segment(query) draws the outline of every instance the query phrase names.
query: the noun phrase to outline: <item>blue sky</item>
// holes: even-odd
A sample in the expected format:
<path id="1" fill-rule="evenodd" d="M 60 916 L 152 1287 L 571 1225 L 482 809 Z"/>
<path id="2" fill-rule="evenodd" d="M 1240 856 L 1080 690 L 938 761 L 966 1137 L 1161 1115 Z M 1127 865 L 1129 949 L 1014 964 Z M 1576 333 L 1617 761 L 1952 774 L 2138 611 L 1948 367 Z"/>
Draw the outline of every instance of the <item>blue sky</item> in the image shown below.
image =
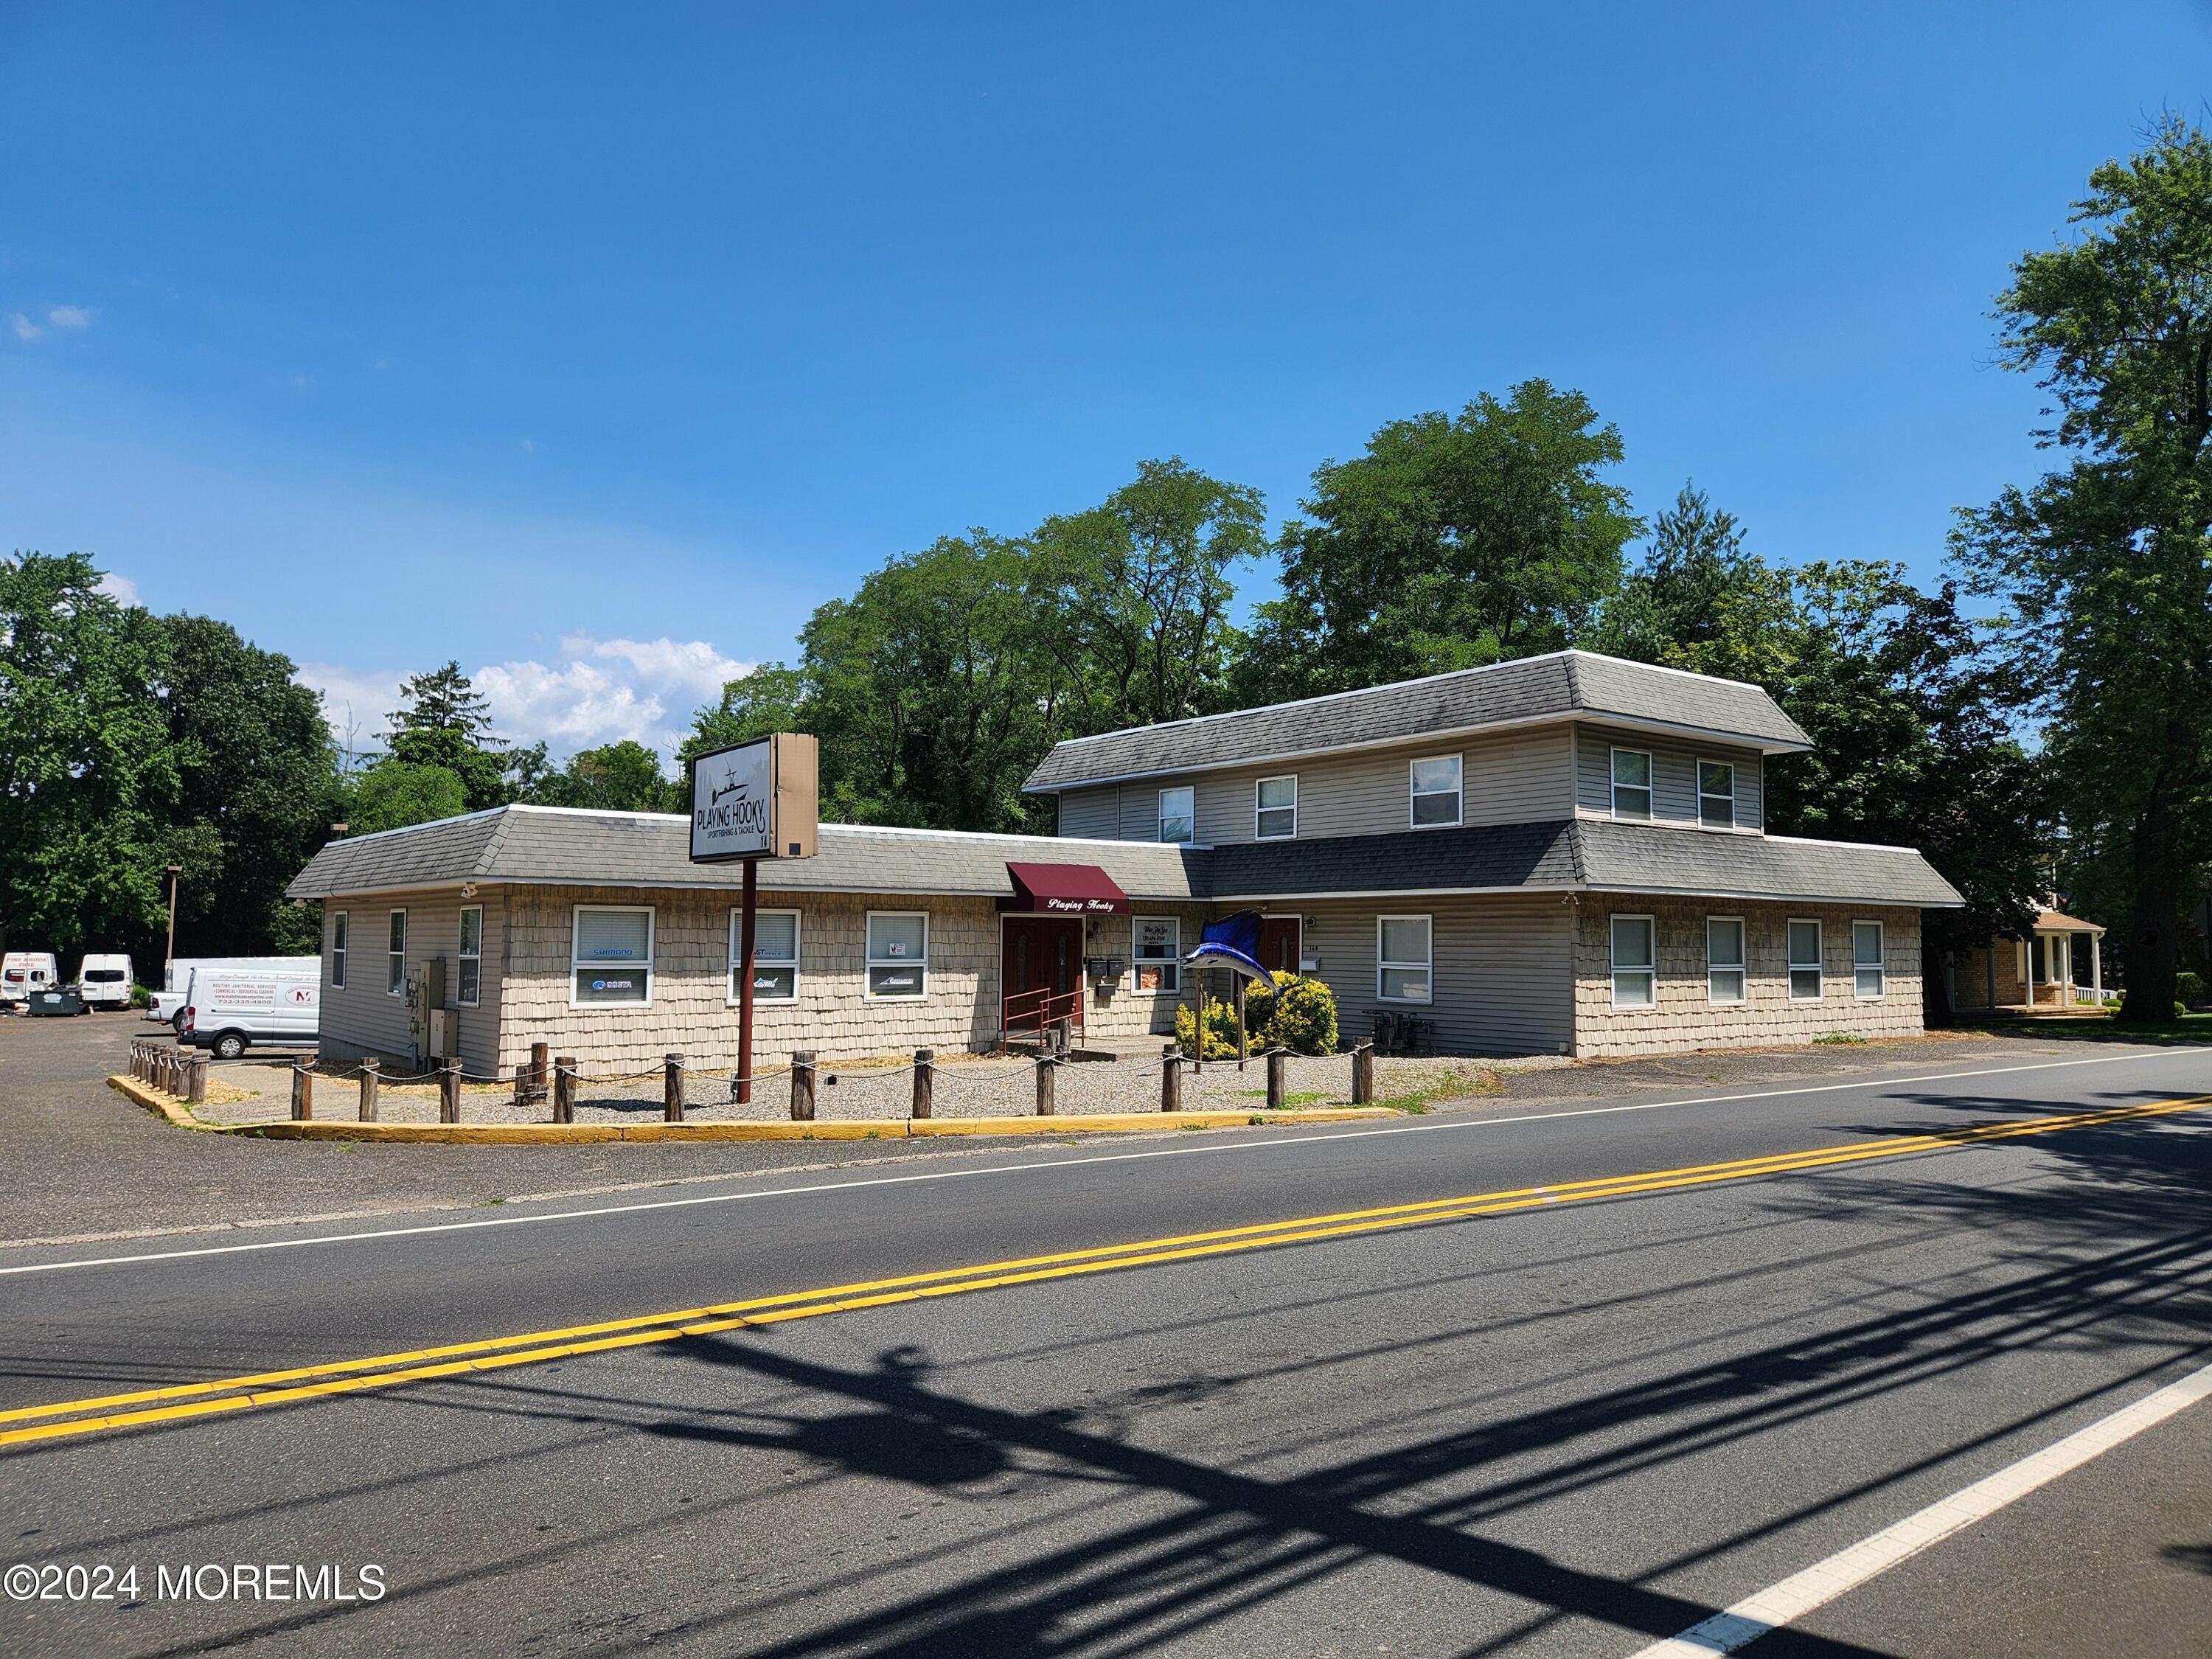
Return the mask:
<path id="1" fill-rule="evenodd" d="M 787 654 L 804 617 L 889 556 L 974 524 L 1010 532 L 1098 501 L 1146 457 L 1177 454 L 1292 510 L 1315 465 L 1356 452 L 1376 424 L 1540 374 L 1584 391 L 1625 436 L 1625 482 L 1648 515 L 1694 477 L 1771 557 L 1888 556 L 1933 574 L 1951 511 L 2035 471 L 2033 386 L 1993 367 L 1988 310 L 2012 258 L 2054 239 L 2093 165 L 2126 150 L 2161 107 L 2202 112 L 2212 26 L 2203 5 L 1332 7 L 125 7 L 15 3 L 0 19 L 0 544 L 94 552 L 151 606 L 214 613 L 295 659 L 371 736 L 398 673 L 455 657 L 483 679 L 508 732 L 564 750 L 629 734 L 663 743 L 736 665 Z"/>

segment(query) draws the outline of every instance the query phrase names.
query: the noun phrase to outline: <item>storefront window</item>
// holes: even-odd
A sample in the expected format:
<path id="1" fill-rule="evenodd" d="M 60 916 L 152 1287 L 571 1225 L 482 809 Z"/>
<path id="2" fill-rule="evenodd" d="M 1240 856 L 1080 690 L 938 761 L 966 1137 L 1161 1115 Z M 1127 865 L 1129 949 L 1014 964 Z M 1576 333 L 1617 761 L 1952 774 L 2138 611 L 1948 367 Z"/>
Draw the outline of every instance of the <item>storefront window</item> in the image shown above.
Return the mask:
<path id="1" fill-rule="evenodd" d="M 1176 918 L 1133 917 L 1133 951 L 1136 989 L 1141 993 L 1178 994 L 1180 987 L 1180 921 Z"/>
<path id="2" fill-rule="evenodd" d="M 871 1000 L 913 1000 L 927 994 L 927 914 L 870 912 L 866 922 L 866 996 Z"/>
<path id="3" fill-rule="evenodd" d="M 654 915 L 649 907 L 579 907 L 574 912 L 571 1006 L 645 1005 L 650 1002 Z"/>
<path id="4" fill-rule="evenodd" d="M 756 912 L 754 994 L 756 1003 L 794 1003 L 798 997 L 798 946 L 799 912 L 788 910 L 763 910 Z M 742 965 L 742 912 L 732 908 L 729 921 L 730 978 L 728 1000 L 734 1004 L 740 999 Z"/>

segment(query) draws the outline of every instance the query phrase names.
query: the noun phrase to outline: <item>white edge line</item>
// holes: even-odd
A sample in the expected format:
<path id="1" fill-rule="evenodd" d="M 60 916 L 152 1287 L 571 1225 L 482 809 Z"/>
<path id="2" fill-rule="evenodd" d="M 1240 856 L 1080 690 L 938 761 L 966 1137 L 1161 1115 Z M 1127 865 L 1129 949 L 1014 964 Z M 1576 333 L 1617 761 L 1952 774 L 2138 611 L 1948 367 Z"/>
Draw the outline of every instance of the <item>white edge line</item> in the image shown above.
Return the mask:
<path id="1" fill-rule="evenodd" d="M 0 1267 L 0 1277 L 151 1262 L 493 1228 L 538 1224 L 792 1195 L 910 1184 L 1181 1156 L 1270 1150 L 1383 1135 L 1499 1127 L 1530 1122 L 1856 1090 L 1887 1089 L 1923 1083 L 2151 1059 L 2172 1050 L 2162 1050 L 1882 1079 L 1867 1079 L 1805 1087 L 1429 1123 L 1401 1124 L 1370 1129 L 1328 1132 L 1210 1146 L 1184 1146 L 860 1179 L 571 1210 L 185 1249 Z"/>
<path id="2" fill-rule="evenodd" d="M 1731 1654 L 1876 1577 L 2212 1395 L 2212 1365 L 2206 1365 L 1742 1601 L 1674 1637 L 1639 1650 L 1632 1659 L 1709 1659 Z"/>

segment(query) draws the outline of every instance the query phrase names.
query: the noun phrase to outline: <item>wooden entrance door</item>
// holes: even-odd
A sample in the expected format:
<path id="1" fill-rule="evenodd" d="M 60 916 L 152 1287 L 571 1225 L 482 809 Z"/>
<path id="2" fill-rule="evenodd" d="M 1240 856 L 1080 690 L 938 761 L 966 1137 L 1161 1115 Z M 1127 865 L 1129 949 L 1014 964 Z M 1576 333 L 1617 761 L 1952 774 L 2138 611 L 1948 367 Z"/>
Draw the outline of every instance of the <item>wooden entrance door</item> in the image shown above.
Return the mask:
<path id="1" fill-rule="evenodd" d="M 1040 917 L 1010 915 L 1002 918 L 1002 993 L 1009 998 L 1042 989 L 1059 998 L 1076 989 L 1082 974 L 1083 921 L 1080 918 Z"/>
<path id="2" fill-rule="evenodd" d="M 1301 918 L 1295 916 L 1264 916 L 1260 929 L 1259 960 L 1272 972 L 1279 970 L 1298 973 L 1301 951 Z"/>

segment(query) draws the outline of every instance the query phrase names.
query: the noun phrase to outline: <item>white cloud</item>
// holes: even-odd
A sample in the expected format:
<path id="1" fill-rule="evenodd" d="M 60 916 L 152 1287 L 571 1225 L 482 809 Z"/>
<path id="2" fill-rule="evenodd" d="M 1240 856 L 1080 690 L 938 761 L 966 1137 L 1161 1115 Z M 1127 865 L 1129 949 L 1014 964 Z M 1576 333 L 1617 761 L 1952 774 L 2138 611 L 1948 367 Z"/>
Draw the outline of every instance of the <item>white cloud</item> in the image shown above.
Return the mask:
<path id="1" fill-rule="evenodd" d="M 143 604 L 137 586 L 132 580 L 118 573 L 111 571 L 104 574 L 97 585 L 99 591 L 107 594 L 123 606 L 135 606 Z"/>
<path id="2" fill-rule="evenodd" d="M 478 667 L 471 678 L 485 698 L 495 734 L 520 745 L 544 740 L 555 756 L 630 738 L 671 756 L 689 726 L 693 709 L 718 697 L 722 685 L 754 666 L 722 655 L 706 641 L 604 640 L 578 632 L 561 639 L 559 660 L 515 659 Z M 295 678 L 323 693 L 326 717 L 342 741 L 361 749 L 380 745 L 387 712 L 398 707 L 399 671 L 359 672 L 324 664 L 306 664 Z"/>
<path id="3" fill-rule="evenodd" d="M 55 328 L 82 329 L 89 327 L 96 321 L 99 314 L 97 308 L 76 306 L 59 306 L 48 310 L 47 319 Z"/>
<path id="4" fill-rule="evenodd" d="M 31 321 L 26 314 L 20 312 L 9 314 L 8 320 L 19 338 L 27 342 L 39 338 L 44 331 Z"/>

